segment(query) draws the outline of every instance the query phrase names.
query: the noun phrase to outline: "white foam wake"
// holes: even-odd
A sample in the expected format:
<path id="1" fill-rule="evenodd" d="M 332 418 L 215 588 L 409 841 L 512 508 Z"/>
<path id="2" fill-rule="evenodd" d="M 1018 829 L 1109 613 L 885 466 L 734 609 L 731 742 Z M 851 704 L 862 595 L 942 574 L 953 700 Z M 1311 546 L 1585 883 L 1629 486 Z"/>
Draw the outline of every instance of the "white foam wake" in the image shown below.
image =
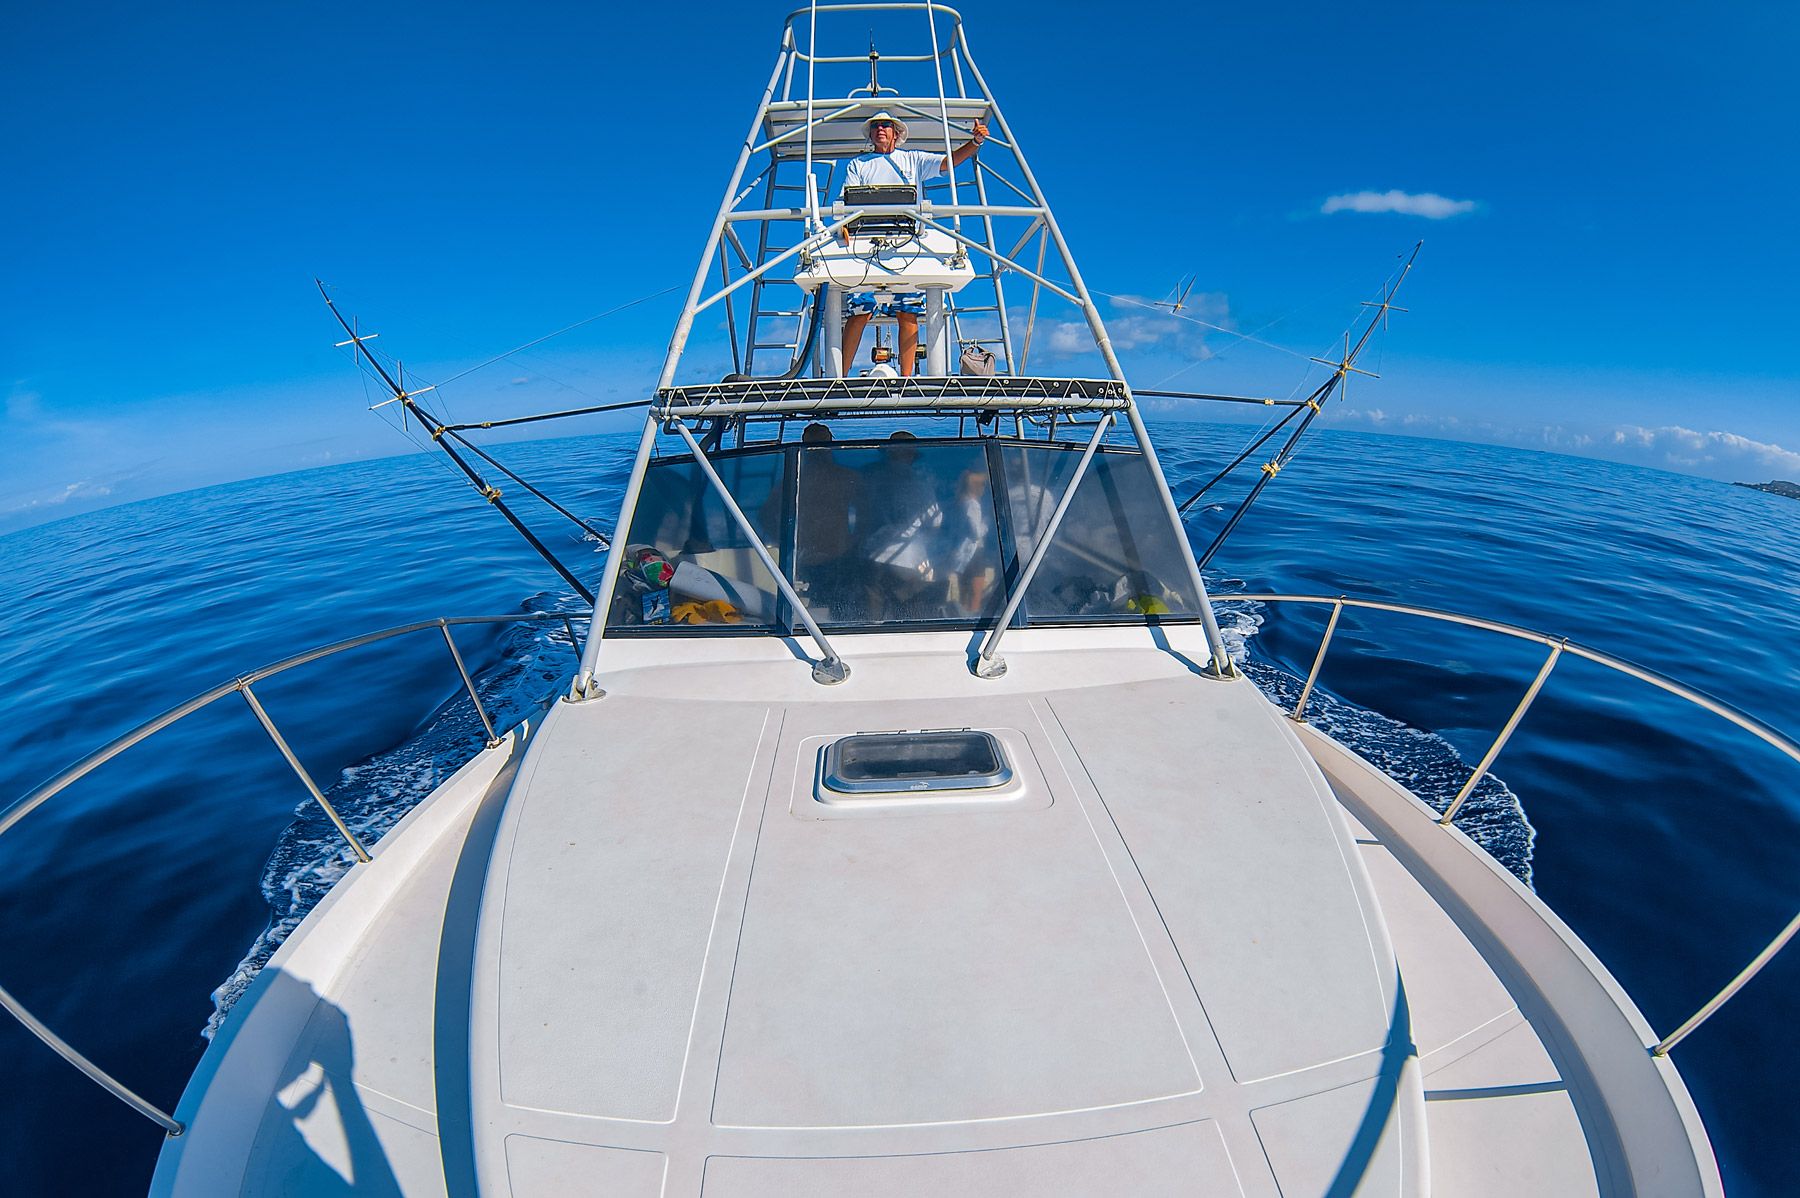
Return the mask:
<path id="1" fill-rule="evenodd" d="M 362 842 L 372 845 L 485 745 L 485 732 L 467 694 L 460 690 L 424 722 L 423 730 L 404 743 L 344 769 L 325 795 Z M 280 836 L 264 870 L 261 889 L 271 911 L 269 926 L 258 936 L 234 971 L 213 993 L 214 1010 L 202 1034 L 210 1039 L 266 962 L 355 861 L 352 852 L 316 803 L 308 800 L 295 809 L 295 819 Z M 480 671 L 476 687 L 496 729 L 507 729 L 528 715 L 547 696 L 567 685 L 575 660 L 567 631 L 560 622 L 510 625 L 501 642 L 498 663 Z M 525 610 L 568 610 L 574 596 L 536 596 L 524 605 Z"/>

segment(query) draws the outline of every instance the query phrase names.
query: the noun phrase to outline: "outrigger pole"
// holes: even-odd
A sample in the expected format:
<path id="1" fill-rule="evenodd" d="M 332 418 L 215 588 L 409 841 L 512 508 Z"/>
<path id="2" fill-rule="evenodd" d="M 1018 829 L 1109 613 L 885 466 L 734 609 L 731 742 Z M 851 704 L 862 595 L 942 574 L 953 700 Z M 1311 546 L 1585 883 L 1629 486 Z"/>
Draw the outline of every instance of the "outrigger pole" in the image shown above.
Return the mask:
<path id="1" fill-rule="evenodd" d="M 1340 390 L 1351 373 L 1379 377 L 1371 372 L 1357 368 L 1354 363 L 1370 339 L 1377 325 L 1385 323 L 1389 311 L 1405 311 L 1391 302 L 1415 262 L 1423 242 L 1416 243 L 1404 266 L 1379 303 L 1365 301 L 1364 306 L 1375 309 L 1354 346 L 1349 345 L 1349 333 L 1345 335 L 1345 352 L 1339 360 L 1312 358 L 1314 362 L 1334 368 L 1334 373 L 1309 396 L 1254 442 L 1232 462 L 1181 504 L 1179 510 L 1185 513 L 1208 491 L 1297 416 L 1306 413 L 1278 452 L 1261 467 L 1261 476 L 1196 563 L 1202 568 L 1207 565 L 1263 490 L 1291 458 L 1299 441 L 1334 392 Z"/>
<path id="2" fill-rule="evenodd" d="M 413 415 L 480 494 L 498 511 L 542 558 L 590 605 L 596 602 L 595 596 L 540 540 L 501 499 L 501 493 L 472 468 L 446 439 L 447 433 L 541 498 L 545 498 L 493 459 L 464 440 L 415 401 L 414 397 L 432 388 L 409 393 L 366 348 L 365 338 L 357 333 L 335 306 L 321 280 L 314 280 L 330 311 L 349 337 L 339 345 L 353 344 L 361 358 L 371 366 L 405 411 Z M 552 504 L 566 515 L 570 515 L 559 506 Z"/>

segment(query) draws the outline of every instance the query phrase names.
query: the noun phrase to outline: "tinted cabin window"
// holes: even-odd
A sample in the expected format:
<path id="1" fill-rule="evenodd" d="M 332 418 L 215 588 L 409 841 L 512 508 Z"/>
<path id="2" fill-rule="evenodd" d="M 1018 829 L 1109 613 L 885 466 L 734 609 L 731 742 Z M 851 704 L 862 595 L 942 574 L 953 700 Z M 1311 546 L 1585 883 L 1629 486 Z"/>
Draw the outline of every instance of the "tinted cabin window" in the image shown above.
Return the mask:
<path id="1" fill-rule="evenodd" d="M 980 444 L 934 444 L 903 440 L 867 447 L 815 446 L 800 450 L 794 574 L 795 586 L 820 624 L 837 627 L 937 621 L 967 622 L 999 611 L 999 545 L 986 451 Z"/>
<path id="2" fill-rule="evenodd" d="M 904 439 L 861 444 L 767 447 L 718 454 L 712 462 L 820 625 L 838 629 L 934 624 L 968 627 L 996 618 L 1081 456 L 1078 446 Z M 695 463 L 677 460 L 651 464 L 633 519 L 608 617 L 610 628 L 784 628 L 794 617 L 742 532 Z M 1106 450 L 1096 455 L 1022 607 L 1027 623 L 1123 622 L 1198 614 L 1184 558 L 1189 551 L 1167 516 L 1145 460 L 1133 451 Z M 786 479 L 790 461 L 796 471 L 792 491 Z"/>
<path id="3" fill-rule="evenodd" d="M 665 625 L 773 625 L 778 615 L 778 591 L 747 539 L 697 465 L 680 461 L 654 464 L 649 468 L 632 522 L 607 622 L 612 628 Z M 781 560 L 782 505 L 785 458 L 781 450 L 717 456 L 712 462 L 778 564 Z"/>
<path id="4" fill-rule="evenodd" d="M 1190 616 L 1199 612 L 1185 560 L 1189 549 L 1179 541 L 1144 458 L 1135 452 L 1101 452 L 1094 458 L 1026 596 L 1025 609 L 1032 622 L 1105 618 L 1137 619 L 1147 615 Z M 1080 458 L 1079 450 L 1038 446 L 1007 446 L 1001 450 L 1018 569 L 1028 560 Z"/>

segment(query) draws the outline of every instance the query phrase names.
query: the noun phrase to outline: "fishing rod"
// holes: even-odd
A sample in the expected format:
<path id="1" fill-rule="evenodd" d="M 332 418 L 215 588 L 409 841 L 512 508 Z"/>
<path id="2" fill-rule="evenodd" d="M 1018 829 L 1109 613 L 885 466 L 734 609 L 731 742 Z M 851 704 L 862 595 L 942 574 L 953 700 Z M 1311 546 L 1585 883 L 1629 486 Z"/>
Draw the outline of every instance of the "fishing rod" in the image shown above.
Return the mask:
<path id="1" fill-rule="evenodd" d="M 610 548 L 610 540 L 606 534 L 563 506 L 459 433 L 446 428 L 445 434 L 488 463 L 542 502 L 578 526 L 597 540 L 602 549 Z"/>
<path id="2" fill-rule="evenodd" d="M 594 604 L 595 596 L 542 542 L 502 500 L 500 491 L 487 482 L 445 439 L 446 425 L 415 401 L 415 397 L 433 389 L 428 387 L 408 392 L 367 349 L 365 341 L 369 339 L 357 333 L 337 308 L 320 280 L 314 281 L 328 307 L 349 338 L 339 346 L 353 344 L 360 357 L 371 366 L 389 390 L 405 411 L 416 417 L 435 442 L 461 471 L 478 493 L 492 505 L 545 561 L 588 603 Z M 518 481 L 534 494 L 544 497 L 507 470 L 507 475 Z M 480 455 L 498 467 L 491 457 Z M 466 440 L 456 437 L 471 449 Z"/>
<path id="3" fill-rule="evenodd" d="M 1369 341 L 1377 325 L 1385 325 L 1389 312 L 1407 310 L 1393 305 L 1392 300 L 1411 269 L 1422 247 L 1422 240 L 1416 243 L 1405 264 L 1378 303 L 1364 301 L 1364 306 L 1375 309 L 1353 347 L 1350 343 L 1348 330 L 1345 335 L 1345 352 L 1336 361 L 1314 357 L 1313 361 L 1333 368 L 1333 374 L 1271 429 L 1260 437 L 1234 461 L 1181 505 L 1178 510 L 1185 512 L 1216 484 L 1297 416 L 1304 414 L 1285 442 L 1272 458 L 1263 464 L 1257 481 L 1198 560 L 1197 565 L 1203 570 L 1261 493 L 1292 457 L 1300 440 L 1322 411 L 1325 403 L 1334 393 L 1341 392 L 1349 375 L 1355 373 L 1378 379 L 1375 373 L 1355 367 L 1355 361 Z"/>

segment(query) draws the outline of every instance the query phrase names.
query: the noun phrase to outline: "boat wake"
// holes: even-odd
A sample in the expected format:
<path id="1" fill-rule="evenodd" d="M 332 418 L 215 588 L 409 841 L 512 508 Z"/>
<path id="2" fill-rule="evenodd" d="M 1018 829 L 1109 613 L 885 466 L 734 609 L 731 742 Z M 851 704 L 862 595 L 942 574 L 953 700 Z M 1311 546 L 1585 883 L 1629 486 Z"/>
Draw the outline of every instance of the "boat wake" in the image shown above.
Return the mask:
<path id="1" fill-rule="evenodd" d="M 1307 722 L 1349 748 L 1440 812 L 1445 811 L 1473 769 L 1444 737 L 1408 725 L 1315 687 L 1307 706 Z M 1490 771 L 1477 786 L 1457 815 L 1456 826 L 1527 886 L 1533 884 L 1532 861 L 1535 833 L 1518 795 Z M 1276 706 L 1292 711 L 1304 686 L 1304 678 L 1252 654 L 1251 643 L 1263 624 L 1263 605 L 1252 601 L 1232 600 L 1227 596 L 1214 596 L 1222 633 L 1233 660 Z"/>
<path id="2" fill-rule="evenodd" d="M 422 722 L 421 731 L 402 744 L 345 768 L 325 796 L 366 846 L 378 842 L 395 824 L 485 746 L 486 734 L 467 692 L 460 690 Z M 209 1041 L 266 962 L 355 861 L 351 851 L 316 802 L 308 800 L 295 808 L 295 819 L 280 836 L 264 870 L 261 889 L 271 911 L 270 922 L 229 977 L 213 994 L 214 1011 L 202 1033 Z M 568 682 L 576 652 L 562 623 L 508 625 L 485 670 L 469 662 L 483 703 L 497 731 L 514 726 Z M 524 611 L 567 611 L 574 601 L 573 593 L 537 595 L 522 604 Z"/>

